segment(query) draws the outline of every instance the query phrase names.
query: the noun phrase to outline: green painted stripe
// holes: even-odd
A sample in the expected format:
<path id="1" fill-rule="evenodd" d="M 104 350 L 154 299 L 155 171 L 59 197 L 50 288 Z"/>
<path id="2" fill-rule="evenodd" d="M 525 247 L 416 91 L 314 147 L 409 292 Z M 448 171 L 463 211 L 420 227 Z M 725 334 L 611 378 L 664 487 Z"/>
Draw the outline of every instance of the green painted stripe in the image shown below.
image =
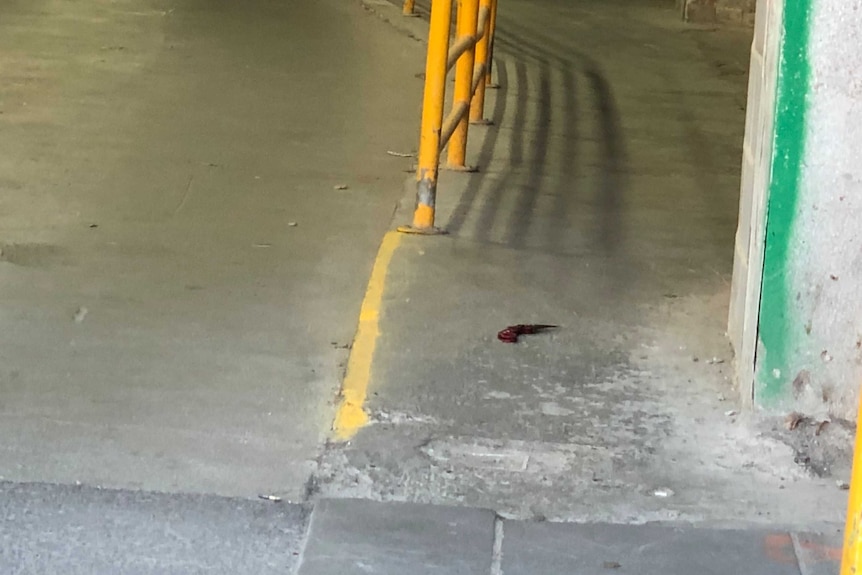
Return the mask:
<path id="1" fill-rule="evenodd" d="M 773 133 L 773 152 L 771 177 L 769 186 L 763 276 L 759 322 L 759 336 L 764 354 L 758 358 L 758 385 L 756 401 L 761 404 L 768 404 L 782 398 L 790 389 L 792 376 L 789 372 L 790 361 L 798 326 L 794 321 L 792 288 L 788 272 L 791 261 L 794 221 L 796 217 L 806 132 L 805 128 L 809 75 L 808 42 L 810 23 L 811 0 L 786 0 L 783 17 L 783 35 L 781 40 L 775 115 Z"/>

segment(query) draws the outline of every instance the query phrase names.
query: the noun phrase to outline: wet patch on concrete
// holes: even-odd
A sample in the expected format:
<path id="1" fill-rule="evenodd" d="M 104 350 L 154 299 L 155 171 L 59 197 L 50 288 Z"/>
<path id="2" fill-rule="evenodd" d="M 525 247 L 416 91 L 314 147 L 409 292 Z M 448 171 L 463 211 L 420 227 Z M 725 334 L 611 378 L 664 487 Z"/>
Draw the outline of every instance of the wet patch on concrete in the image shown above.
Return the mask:
<path id="1" fill-rule="evenodd" d="M 67 251 L 60 247 L 55 245 L 40 243 L 8 243 L 4 244 L 0 244 L 0 262 L 5 262 L 19 266 L 30 267 L 46 267 L 53 264 L 64 263 L 68 256 Z"/>

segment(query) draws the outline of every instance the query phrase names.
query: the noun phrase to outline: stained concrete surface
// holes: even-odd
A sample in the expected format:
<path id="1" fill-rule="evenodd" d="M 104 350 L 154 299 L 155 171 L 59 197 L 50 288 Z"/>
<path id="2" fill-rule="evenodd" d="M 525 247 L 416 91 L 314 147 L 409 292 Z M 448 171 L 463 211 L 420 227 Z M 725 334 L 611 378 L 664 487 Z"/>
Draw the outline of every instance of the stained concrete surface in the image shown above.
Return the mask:
<path id="1" fill-rule="evenodd" d="M 438 218 L 448 237 L 406 238 L 391 264 L 368 406 L 373 423 L 348 444 L 331 446 L 322 459 L 313 488 L 322 495 L 461 504 L 493 508 L 506 517 L 588 522 L 686 521 L 721 526 L 753 525 L 834 526 L 842 522 L 846 495 L 834 480 L 846 478 L 846 462 L 821 477 L 785 439 L 781 421 L 740 413 L 725 330 L 737 210 L 750 30 L 690 28 L 661 3 L 511 1 L 500 9 L 495 73 L 502 88 L 489 94 L 490 127 L 473 127 L 469 160 L 480 164 L 479 174 L 442 173 L 438 194 Z M 512 346 L 496 341 L 496 331 L 515 323 L 554 323 L 560 327 Z M 847 440 L 837 425 L 816 441 Z M 397 218 L 409 222 L 411 199 L 408 190 Z"/>
<path id="2" fill-rule="evenodd" d="M 332 418 L 341 370 L 374 254 L 400 194 L 404 160 L 385 153 L 413 149 L 421 83 L 411 72 L 423 57 L 415 42 L 393 31 L 353 2 L 322 0 L 233 2 L 218 0 L 117 2 L 42 0 L 0 4 L 0 451 L 0 477 L 16 481 L 38 481 L 246 496 L 269 492 L 300 500 Z"/>

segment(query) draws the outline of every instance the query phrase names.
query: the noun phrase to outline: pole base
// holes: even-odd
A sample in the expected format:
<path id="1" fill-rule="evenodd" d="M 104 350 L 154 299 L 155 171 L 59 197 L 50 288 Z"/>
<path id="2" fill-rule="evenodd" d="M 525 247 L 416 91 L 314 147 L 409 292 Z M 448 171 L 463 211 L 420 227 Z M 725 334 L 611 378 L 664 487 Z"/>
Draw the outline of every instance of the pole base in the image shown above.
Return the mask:
<path id="1" fill-rule="evenodd" d="M 449 233 L 442 229 L 434 227 L 422 228 L 418 228 L 411 225 L 407 225 L 405 226 L 400 226 L 396 228 L 398 232 L 407 234 L 416 235 L 434 236 L 437 235 L 446 235 Z"/>
<path id="2" fill-rule="evenodd" d="M 420 14 L 415 12 L 411 13 L 402 13 L 402 16 L 405 17 L 416 18 L 420 17 Z"/>
<path id="3" fill-rule="evenodd" d="M 474 173 L 479 171 L 478 166 L 467 165 L 461 166 L 455 166 L 447 164 L 444 168 L 445 170 L 450 171 L 468 173 Z"/>

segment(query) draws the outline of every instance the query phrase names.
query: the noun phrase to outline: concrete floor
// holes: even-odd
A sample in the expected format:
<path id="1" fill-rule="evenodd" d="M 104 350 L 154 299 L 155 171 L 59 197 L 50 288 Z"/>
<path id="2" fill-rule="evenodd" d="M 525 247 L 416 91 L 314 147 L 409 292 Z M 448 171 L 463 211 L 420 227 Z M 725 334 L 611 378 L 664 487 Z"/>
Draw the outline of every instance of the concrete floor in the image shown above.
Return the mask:
<path id="1" fill-rule="evenodd" d="M 10 480 L 69 483 L 253 497 L 266 492 L 300 500 L 330 425 L 341 373 L 374 254 L 398 199 L 406 160 L 385 154 L 414 148 L 421 82 L 412 74 L 423 58 L 417 43 L 387 27 L 356 3 L 326 0 L 228 2 L 216 0 L 122 2 L 41 0 L 0 3 L 0 326 L 0 477 Z"/>
<path id="2" fill-rule="evenodd" d="M 397 224 L 408 220 L 411 197 L 401 190 L 409 160 L 386 154 L 415 148 L 423 59 L 420 19 L 406 23 L 382 0 L 253 0 L 241 4 L 224 0 L 114 2 L 45 0 L 0 5 L 0 471 L 0 479 L 255 498 L 270 493 L 292 500 L 352 496 L 488 507 L 513 518 L 622 522 L 681 521 L 728 525 L 835 526 L 843 517 L 844 493 L 801 464 L 768 420 L 737 416 L 724 330 L 736 213 L 749 31 L 686 27 L 668 3 L 512 0 L 501 3 L 497 74 L 503 87 L 488 102 L 496 126 L 474 129 L 470 157 L 483 167 L 476 175 L 446 173 L 441 178 L 439 216 L 449 238 L 405 238 L 390 267 L 368 405 L 374 422 L 349 444 L 325 446 L 343 366 L 376 249 L 400 200 Z M 510 347 L 495 340 L 496 331 L 509 324 L 534 321 L 560 324 L 556 332 Z"/>
<path id="3" fill-rule="evenodd" d="M 469 160 L 480 165 L 479 174 L 442 173 L 438 195 L 438 222 L 451 233 L 446 237 L 404 239 L 391 264 L 368 405 L 374 422 L 347 445 L 332 446 L 323 458 L 316 487 L 323 496 L 350 496 L 492 507 L 506 517 L 611 522 L 684 521 L 711 524 L 828 525 L 842 522 L 846 495 L 836 487 L 835 478 L 846 479 L 846 468 L 818 474 L 785 439 L 781 419 L 742 414 L 730 379 L 732 358 L 725 333 L 737 209 L 750 30 L 693 28 L 679 21 L 671 6 L 657 3 L 509 0 L 501 4 L 497 44 L 497 72 L 501 89 L 492 93 L 488 109 L 495 126 L 474 129 Z M 495 340 L 498 330 L 517 323 L 556 323 L 560 328 L 512 346 Z M 817 442 L 846 441 L 847 431 L 833 424 Z M 399 222 L 410 221 L 410 209 L 398 213 Z M 814 436 L 814 426 L 794 432 Z"/>

